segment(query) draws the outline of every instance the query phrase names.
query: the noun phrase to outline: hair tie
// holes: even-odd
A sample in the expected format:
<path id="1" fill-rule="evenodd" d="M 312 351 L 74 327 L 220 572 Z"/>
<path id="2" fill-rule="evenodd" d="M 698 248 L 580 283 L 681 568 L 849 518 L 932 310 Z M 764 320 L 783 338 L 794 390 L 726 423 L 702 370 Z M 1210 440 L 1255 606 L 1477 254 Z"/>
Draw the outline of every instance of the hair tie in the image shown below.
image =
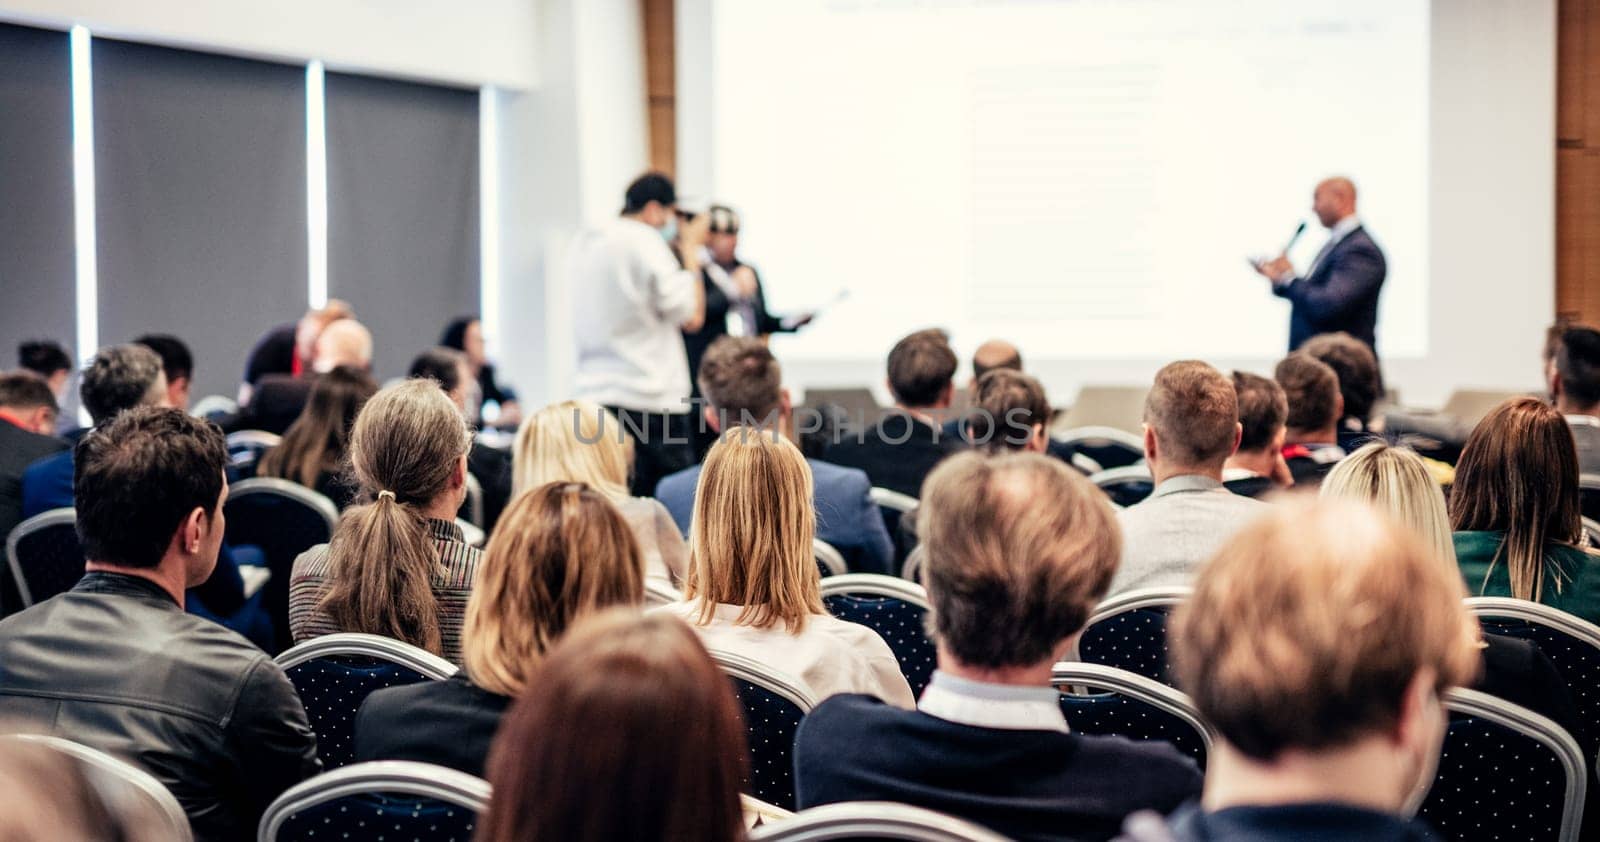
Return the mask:
<path id="1" fill-rule="evenodd" d="M 384 490 L 380 490 L 377 495 L 378 499 L 381 500 L 386 498 L 391 501 L 398 501 L 395 493 L 386 489 Z"/>

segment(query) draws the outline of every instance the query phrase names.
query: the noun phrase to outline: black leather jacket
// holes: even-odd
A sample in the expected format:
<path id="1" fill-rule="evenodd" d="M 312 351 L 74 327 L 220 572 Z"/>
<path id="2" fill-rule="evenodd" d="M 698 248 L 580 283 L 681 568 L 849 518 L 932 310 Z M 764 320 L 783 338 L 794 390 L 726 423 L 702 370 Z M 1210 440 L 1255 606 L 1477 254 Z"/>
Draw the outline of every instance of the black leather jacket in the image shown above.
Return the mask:
<path id="1" fill-rule="evenodd" d="M 162 588 L 141 578 L 97 571 L 86 575 L 72 590 L 0 622 L 0 719 L 31 721 L 51 733 L 96 747 L 133 762 L 164 782 L 185 809 L 198 840 L 253 840 L 262 810 L 287 788 L 319 771 L 314 738 L 300 699 L 280 668 L 244 638 L 212 622 L 185 613 Z"/>

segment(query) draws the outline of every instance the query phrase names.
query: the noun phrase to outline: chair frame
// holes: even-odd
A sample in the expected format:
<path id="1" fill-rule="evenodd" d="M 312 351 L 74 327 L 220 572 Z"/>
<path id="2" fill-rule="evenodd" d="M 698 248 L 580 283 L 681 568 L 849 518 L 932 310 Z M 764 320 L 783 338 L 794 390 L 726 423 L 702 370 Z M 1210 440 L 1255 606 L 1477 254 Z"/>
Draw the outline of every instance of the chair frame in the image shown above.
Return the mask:
<path id="1" fill-rule="evenodd" d="M 831 575 L 824 577 L 824 581 L 840 576 L 849 574 L 849 567 L 841 552 L 830 544 L 818 538 L 813 538 L 813 553 L 816 560 L 829 569 Z"/>
<path id="2" fill-rule="evenodd" d="M 920 503 L 918 498 L 890 489 L 874 486 L 869 489 L 869 498 L 872 503 L 882 508 L 888 508 L 903 514 L 911 511 Z"/>
<path id="3" fill-rule="evenodd" d="M 1124 613 L 1147 608 L 1179 606 L 1193 594 L 1192 587 L 1154 587 L 1127 591 L 1104 600 L 1095 607 L 1084 627 L 1085 631 L 1094 625 Z M 1067 656 L 1068 660 L 1077 662 L 1080 655 L 1079 645 L 1082 633 L 1074 637 Z"/>
<path id="4" fill-rule="evenodd" d="M 1573 737 L 1553 721 L 1530 710 L 1479 691 L 1456 688 L 1445 691 L 1442 697 L 1443 706 L 1450 711 L 1480 718 L 1527 736 L 1543 744 L 1557 755 L 1566 773 L 1566 791 L 1561 822 L 1557 838 L 1561 842 L 1576 842 L 1581 830 L 1587 779 L 1582 751 Z"/>
<path id="5" fill-rule="evenodd" d="M 748 836 L 749 842 L 819 842 L 867 837 L 915 842 L 1007 842 L 1006 838 L 992 831 L 958 818 L 921 808 L 895 802 L 865 801 L 828 804 L 797 812 L 791 817 L 753 829 Z"/>
<path id="6" fill-rule="evenodd" d="M 287 497 L 305 505 L 320 514 L 326 523 L 330 537 L 335 530 L 339 519 L 339 511 L 332 501 L 322 494 L 286 479 L 267 477 L 257 477 L 240 481 L 230 486 L 228 502 L 232 503 L 243 497 L 265 494 Z"/>
<path id="7" fill-rule="evenodd" d="M 445 680 L 456 674 L 459 668 L 443 658 L 407 643 L 378 635 L 348 632 L 319 636 L 295 645 L 274 657 L 273 661 L 285 670 L 322 657 L 343 655 L 378 658 L 409 668 L 433 680 Z"/>
<path id="8" fill-rule="evenodd" d="M 190 410 L 191 415 L 198 418 L 205 418 L 212 414 L 220 412 L 230 414 L 237 414 L 240 408 L 236 400 L 223 395 L 211 394 L 203 397 L 194 402 Z"/>
<path id="9" fill-rule="evenodd" d="M 1117 481 L 1127 479 L 1144 479 L 1153 481 L 1153 475 L 1148 465 L 1143 463 L 1102 470 L 1088 478 L 1092 483 L 1101 488 L 1101 482 Z"/>
<path id="10" fill-rule="evenodd" d="M 772 669 L 753 659 L 728 651 L 708 647 L 708 652 L 718 667 L 731 677 L 750 682 L 779 696 L 797 706 L 805 713 L 809 713 L 819 702 L 799 680 L 785 673 Z"/>
<path id="11" fill-rule="evenodd" d="M 45 511 L 23 521 L 13 528 L 6 538 L 6 557 L 9 570 L 17 589 L 23 608 L 31 607 L 34 603 L 31 591 L 25 579 L 17 553 L 17 548 L 22 538 L 41 529 L 67 524 L 76 524 L 75 507 L 60 507 Z"/>
<path id="12" fill-rule="evenodd" d="M 860 573 L 842 575 L 829 577 L 822 580 L 820 594 L 824 598 L 834 595 L 867 595 L 899 599 L 926 610 L 931 610 L 926 591 L 921 585 L 896 577 L 882 574 Z"/>
<path id="13" fill-rule="evenodd" d="M 1141 437 L 1129 431 L 1114 427 L 1101 425 L 1089 425 L 1067 429 L 1051 436 L 1058 441 L 1073 444 L 1082 442 L 1109 441 L 1126 446 L 1140 453 L 1139 461 L 1143 462 L 1144 442 Z"/>
<path id="14" fill-rule="evenodd" d="M 249 429 L 236 431 L 226 435 L 225 440 L 227 448 L 240 447 L 256 447 L 269 448 L 278 446 L 281 442 L 281 436 L 265 430 Z"/>
<path id="15" fill-rule="evenodd" d="M 263 813 L 257 832 L 257 842 L 274 842 L 284 823 L 298 812 L 338 798 L 370 792 L 391 792 L 437 799 L 482 814 L 487 808 L 491 795 L 491 785 L 483 779 L 452 769 L 431 764 L 408 761 L 373 761 L 353 764 L 313 777 L 290 788 L 273 801 Z"/>
<path id="16" fill-rule="evenodd" d="M 925 562 L 925 550 L 920 544 L 909 552 L 900 572 L 900 577 L 904 580 L 921 586 L 920 576 L 922 568 Z"/>
<path id="17" fill-rule="evenodd" d="M 1051 685 L 1064 695 L 1080 695 L 1069 691 L 1075 688 L 1087 688 L 1119 694 L 1148 704 L 1191 725 L 1198 732 L 1207 755 L 1211 753 L 1215 733 L 1187 695 L 1173 688 L 1131 672 L 1098 664 L 1063 661 L 1053 665 Z"/>
<path id="18" fill-rule="evenodd" d="M 478 479 L 468 471 L 465 477 L 467 514 L 465 520 L 481 530 L 485 530 L 485 522 L 484 490 Z"/>
<path id="19" fill-rule="evenodd" d="M 1581 517 L 1584 534 L 1591 548 L 1595 548 L 1600 547 L 1600 522 L 1588 517 Z"/>
<path id="20" fill-rule="evenodd" d="M 190 842 L 193 838 L 189 819 L 174 795 L 164 784 L 143 769 L 106 752 L 68 739 L 51 735 L 18 733 L 9 737 L 43 745 L 72 757 L 98 772 L 106 774 L 135 789 L 153 801 L 168 826 L 167 830 L 177 842 Z"/>

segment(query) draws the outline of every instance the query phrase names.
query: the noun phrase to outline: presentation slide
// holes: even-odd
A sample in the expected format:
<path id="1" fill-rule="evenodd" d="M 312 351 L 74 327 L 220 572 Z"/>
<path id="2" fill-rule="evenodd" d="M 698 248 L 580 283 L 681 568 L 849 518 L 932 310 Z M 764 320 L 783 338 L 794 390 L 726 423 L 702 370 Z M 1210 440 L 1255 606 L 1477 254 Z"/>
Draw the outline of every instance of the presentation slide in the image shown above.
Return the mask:
<path id="1" fill-rule="evenodd" d="M 830 303 L 814 324 L 780 346 L 785 358 L 821 360 L 880 357 L 900 333 L 940 325 L 966 350 L 991 335 L 1013 339 L 1034 359 L 1272 358 L 1286 346 L 1288 307 L 1246 261 L 1279 253 L 1300 221 L 1309 225 L 1289 256 L 1304 270 L 1327 239 L 1311 210 L 1313 187 L 1325 175 L 1348 175 L 1358 185 L 1360 216 L 1389 257 L 1378 342 L 1388 360 L 1427 354 L 1429 11 L 1427 0 L 1340 0 L 1330 3 L 1247 0 L 711 0 L 711 195 L 742 213 L 741 256 L 760 270 L 772 309 L 788 313 Z"/>

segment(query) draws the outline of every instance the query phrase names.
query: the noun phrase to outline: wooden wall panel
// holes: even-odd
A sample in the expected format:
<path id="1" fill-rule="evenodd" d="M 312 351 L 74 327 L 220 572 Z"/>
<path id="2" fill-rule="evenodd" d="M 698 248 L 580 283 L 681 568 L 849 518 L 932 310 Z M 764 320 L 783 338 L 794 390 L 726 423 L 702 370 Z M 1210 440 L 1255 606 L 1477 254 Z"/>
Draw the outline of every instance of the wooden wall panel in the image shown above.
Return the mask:
<path id="1" fill-rule="evenodd" d="M 1595 101 L 1600 95 L 1600 0 L 1558 0 L 1557 98 L 1556 314 L 1593 325 L 1600 325 L 1600 102 Z"/>
<path id="2" fill-rule="evenodd" d="M 644 37 L 650 160 L 653 169 L 672 175 L 675 170 L 675 31 L 674 0 L 641 0 Z"/>

